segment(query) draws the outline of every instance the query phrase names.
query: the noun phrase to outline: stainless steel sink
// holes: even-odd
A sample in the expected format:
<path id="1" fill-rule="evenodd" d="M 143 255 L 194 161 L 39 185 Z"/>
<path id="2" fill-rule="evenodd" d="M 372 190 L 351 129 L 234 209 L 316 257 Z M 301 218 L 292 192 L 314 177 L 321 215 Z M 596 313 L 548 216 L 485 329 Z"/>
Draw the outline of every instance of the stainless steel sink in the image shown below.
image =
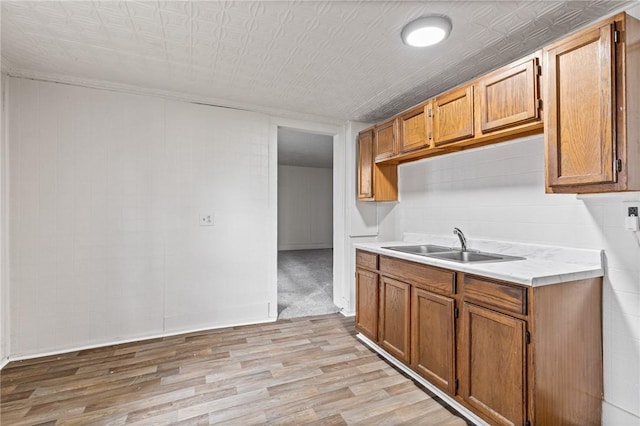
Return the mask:
<path id="1" fill-rule="evenodd" d="M 523 260 L 526 258 L 476 251 L 466 251 L 456 250 L 450 247 L 439 246 L 437 245 L 424 244 L 422 245 L 400 246 L 389 246 L 381 248 L 429 257 L 462 263 L 480 263 L 499 262 L 519 260 Z"/>
<path id="2" fill-rule="evenodd" d="M 447 251 L 449 252 L 433 253 L 427 256 L 430 257 L 457 262 L 464 263 L 497 262 L 520 260 L 524 260 L 524 258 L 520 257 L 495 254 L 483 252 L 463 251 Z"/>
<path id="3" fill-rule="evenodd" d="M 448 252 L 452 251 L 452 247 L 447 247 L 435 245 L 426 244 L 426 245 L 399 246 L 381 247 L 384 249 L 394 250 L 406 253 L 421 255 L 428 255 L 433 253 Z"/>

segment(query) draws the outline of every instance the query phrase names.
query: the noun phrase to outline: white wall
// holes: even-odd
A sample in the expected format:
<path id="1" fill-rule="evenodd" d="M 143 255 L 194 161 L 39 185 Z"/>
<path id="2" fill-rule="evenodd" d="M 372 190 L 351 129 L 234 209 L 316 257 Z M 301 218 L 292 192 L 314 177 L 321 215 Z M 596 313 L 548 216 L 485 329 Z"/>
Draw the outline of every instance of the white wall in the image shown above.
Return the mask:
<path id="1" fill-rule="evenodd" d="M 333 248 L 333 170 L 329 168 L 297 167 L 298 166 L 278 165 L 278 250 L 289 250 Z"/>
<path id="2" fill-rule="evenodd" d="M 9 345 L 9 317 L 8 288 L 6 276 L 7 275 L 6 248 L 7 234 L 6 230 L 7 208 L 7 161 L 6 142 L 5 133 L 6 129 L 5 122 L 5 110 L 4 106 L 5 92 L 5 88 L 4 84 L 6 80 L 5 75 L 0 73 L 0 88 L 1 92 L 0 97 L 0 368 L 7 362 L 10 350 Z"/>
<path id="3" fill-rule="evenodd" d="M 544 193 L 544 160 L 542 135 L 531 138 L 406 164 L 399 167 L 400 203 L 387 211 L 380 221 L 380 234 L 389 239 L 401 239 L 404 231 L 450 234 L 454 226 L 460 227 L 469 239 L 479 238 L 601 249 L 606 251 L 606 276 L 604 282 L 604 375 L 605 397 L 604 424 L 640 424 L 640 243 L 639 236 L 624 229 L 624 200 L 640 200 L 639 193 L 617 194 L 602 196 L 553 195 Z"/>
<path id="4" fill-rule="evenodd" d="M 337 291 L 334 286 L 334 299 L 338 296 L 344 315 L 355 315 L 355 286 L 354 282 L 355 270 L 355 251 L 353 244 L 357 242 L 365 242 L 376 241 L 378 234 L 378 211 L 385 206 L 393 206 L 397 203 L 382 203 L 360 202 L 357 198 L 357 146 L 356 141 L 360 131 L 370 126 L 370 124 L 357 122 L 348 122 L 345 130 L 347 138 L 350 142 L 345 149 L 344 154 L 348 166 L 345 178 L 346 196 L 345 208 L 347 214 L 345 244 L 346 264 L 344 282 L 352 285 L 345 285 Z"/>
<path id="5" fill-rule="evenodd" d="M 275 209 L 271 203 L 270 174 L 269 117 L 261 114 L 164 100 L 158 98 L 12 78 L 9 82 L 10 241 L 11 357 L 18 357 L 179 331 L 269 320 L 269 304 L 275 305 L 275 265 L 263 254 L 276 245 L 275 233 L 268 232 Z M 214 212 L 214 227 L 199 227 L 199 213 Z"/>

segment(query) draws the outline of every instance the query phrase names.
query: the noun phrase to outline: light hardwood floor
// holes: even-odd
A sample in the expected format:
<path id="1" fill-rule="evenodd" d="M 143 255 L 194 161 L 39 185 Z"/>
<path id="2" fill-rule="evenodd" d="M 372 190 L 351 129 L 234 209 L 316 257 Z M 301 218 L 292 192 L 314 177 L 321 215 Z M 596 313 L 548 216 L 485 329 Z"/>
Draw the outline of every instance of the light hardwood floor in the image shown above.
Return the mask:
<path id="1" fill-rule="evenodd" d="M 102 425 L 225 424 L 241 425 L 260 424 L 321 424 L 325 425 L 356 424 L 466 425 L 466 421 L 442 406 L 438 401 L 376 355 L 356 339 L 352 319 L 333 314 L 322 316 L 283 320 L 274 323 L 229 328 L 130 343 L 11 363 L 2 370 L 0 415 L 1 425 L 77 425 L 98 424 Z"/>

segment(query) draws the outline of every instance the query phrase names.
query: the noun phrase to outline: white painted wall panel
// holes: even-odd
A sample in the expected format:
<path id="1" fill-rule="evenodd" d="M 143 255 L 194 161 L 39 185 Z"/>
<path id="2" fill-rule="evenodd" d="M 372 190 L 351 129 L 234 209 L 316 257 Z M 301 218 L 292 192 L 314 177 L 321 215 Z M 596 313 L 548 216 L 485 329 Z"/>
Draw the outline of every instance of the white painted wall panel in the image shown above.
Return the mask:
<path id="1" fill-rule="evenodd" d="M 267 278 L 276 271 L 258 255 L 270 242 L 263 230 L 268 212 L 268 118 L 263 115 L 114 92 L 11 78 L 9 103 L 10 191 L 10 278 L 12 331 L 11 353 L 15 357 L 184 330 L 268 319 Z M 199 227 L 199 212 L 214 212 L 215 226 Z"/>
<path id="2" fill-rule="evenodd" d="M 167 105 L 167 158 L 173 159 L 166 169 L 168 182 L 167 198 L 176 201 L 167 207 L 166 326 L 168 330 L 179 330 L 216 324 L 229 324 L 265 320 L 268 316 L 268 281 L 269 265 L 264 255 L 270 247 L 268 235 L 265 231 L 269 225 L 268 174 L 268 118 L 263 115 L 170 101 Z M 198 224 L 198 212 L 214 212 L 214 226 L 201 228 Z"/>
<path id="3" fill-rule="evenodd" d="M 291 250 L 329 248 L 333 247 L 333 170 L 328 168 L 315 168 L 278 165 L 278 250 Z"/>
<path id="4" fill-rule="evenodd" d="M 7 230 L 6 226 L 7 222 L 7 207 L 8 203 L 6 190 L 8 173 L 7 162 L 5 115 L 6 110 L 4 105 L 6 76 L 0 73 L 0 88 L 1 92 L 0 97 L 0 367 L 4 365 L 8 358 L 10 350 L 9 345 L 9 314 L 7 268 Z"/>
<path id="5" fill-rule="evenodd" d="M 542 135 L 530 138 L 480 149 L 437 157 L 399 166 L 399 185 L 401 202 L 381 218 L 380 233 L 399 240 L 405 231 L 450 234 L 454 226 L 460 227 L 469 239 L 477 238 L 547 244 L 605 250 L 607 268 L 604 283 L 604 371 L 605 399 L 608 403 L 603 424 L 616 424 L 615 406 L 640 418 L 640 236 L 624 229 L 624 200 L 640 200 L 640 194 L 634 193 L 579 197 L 572 195 L 544 194 L 544 160 Z"/>

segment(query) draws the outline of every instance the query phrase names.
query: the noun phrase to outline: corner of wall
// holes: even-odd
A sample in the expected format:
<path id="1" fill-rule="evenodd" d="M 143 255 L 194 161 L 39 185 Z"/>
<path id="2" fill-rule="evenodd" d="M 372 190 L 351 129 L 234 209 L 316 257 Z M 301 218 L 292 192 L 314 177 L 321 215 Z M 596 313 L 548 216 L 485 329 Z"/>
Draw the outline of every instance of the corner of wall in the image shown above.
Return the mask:
<path id="1" fill-rule="evenodd" d="M 9 313 L 8 262 L 8 213 L 8 192 L 7 188 L 8 178 L 7 133 L 7 123 L 6 116 L 7 112 L 5 98 L 7 95 L 7 88 L 8 80 L 5 74 L 0 74 L 0 369 L 8 363 L 10 352 L 10 330 L 9 326 L 10 320 Z"/>

